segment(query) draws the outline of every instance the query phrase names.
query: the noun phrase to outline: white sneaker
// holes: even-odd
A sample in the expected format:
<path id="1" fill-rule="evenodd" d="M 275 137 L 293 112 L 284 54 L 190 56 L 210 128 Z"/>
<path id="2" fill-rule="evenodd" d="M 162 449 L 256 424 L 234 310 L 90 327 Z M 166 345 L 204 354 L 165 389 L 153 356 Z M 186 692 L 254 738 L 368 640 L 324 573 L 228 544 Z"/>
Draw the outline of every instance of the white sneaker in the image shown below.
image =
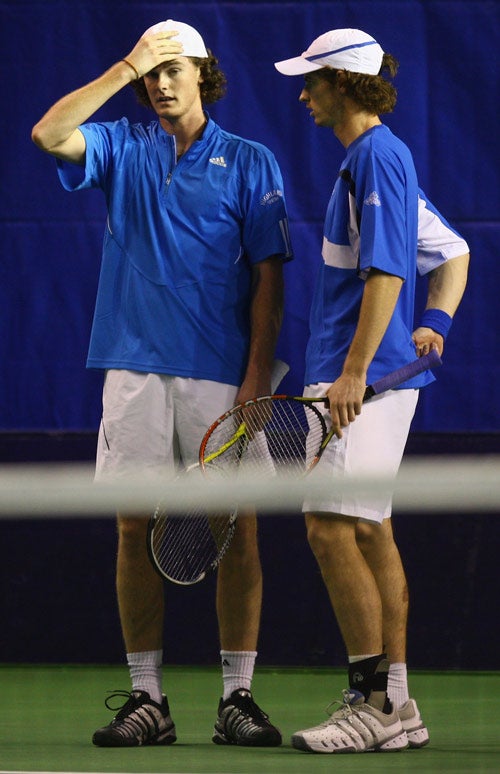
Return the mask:
<path id="1" fill-rule="evenodd" d="M 398 711 L 403 727 L 407 735 L 410 748 L 419 748 L 425 746 L 429 741 L 429 734 L 427 729 L 422 720 L 415 700 L 410 698 Z"/>
<path id="2" fill-rule="evenodd" d="M 334 702 L 341 705 L 340 709 L 332 713 L 329 719 L 318 726 L 296 732 L 292 737 L 292 746 L 301 750 L 322 753 L 350 753 L 377 751 L 387 752 L 403 750 L 408 747 L 408 739 L 397 712 L 393 710 L 390 714 L 386 714 L 365 702 L 363 694 L 357 691 L 345 689 L 343 693 L 343 702 Z"/>

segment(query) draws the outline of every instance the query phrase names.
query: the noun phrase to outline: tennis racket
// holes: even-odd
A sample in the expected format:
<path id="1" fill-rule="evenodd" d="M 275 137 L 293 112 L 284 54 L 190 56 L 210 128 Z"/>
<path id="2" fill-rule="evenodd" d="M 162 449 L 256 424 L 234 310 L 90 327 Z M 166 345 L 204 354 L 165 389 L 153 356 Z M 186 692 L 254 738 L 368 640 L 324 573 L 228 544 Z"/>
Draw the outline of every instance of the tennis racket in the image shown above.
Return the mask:
<path id="1" fill-rule="evenodd" d="M 180 585 L 191 585 L 203 580 L 207 573 L 216 569 L 227 549 L 234 534 L 237 512 L 236 505 L 227 511 L 217 513 L 209 512 L 201 507 L 177 513 L 168 508 L 168 501 L 161 501 L 157 506 L 149 522 L 147 544 L 149 555 L 153 565 L 163 578 Z M 188 487 L 210 474 L 221 476 L 221 469 L 207 465 L 204 471 L 196 464 L 180 473 Z"/>
<path id="2" fill-rule="evenodd" d="M 217 513 L 209 512 L 202 507 L 178 513 L 170 511 L 168 500 L 159 502 L 149 522 L 147 540 L 147 546 L 150 559 L 154 567 L 163 578 L 180 585 L 192 585 L 204 579 L 208 573 L 216 569 L 227 550 L 235 531 L 237 512 L 236 504 L 226 511 Z M 186 487 L 193 486 L 202 478 L 215 477 L 220 480 L 221 476 L 228 475 L 223 464 L 213 465 L 207 463 L 201 468 L 197 462 L 180 473 L 178 477 L 185 481 Z M 289 369 L 288 365 L 280 360 L 274 360 L 271 382 L 272 390 L 276 390 Z M 240 448 L 240 458 L 246 447 L 246 437 L 242 437 Z M 238 456 L 233 454 L 232 461 Z"/>
<path id="3" fill-rule="evenodd" d="M 283 469 L 288 472 L 302 474 L 309 472 L 318 462 L 334 434 L 333 429 L 328 429 L 321 408 L 329 407 L 327 398 L 308 398 L 283 395 L 273 395 L 254 399 L 234 407 L 216 420 L 208 430 L 201 443 L 199 459 L 201 467 L 213 470 L 217 467 L 226 472 L 244 470 L 257 474 L 273 475 Z M 433 351 L 392 372 L 367 387 L 364 396 L 364 402 L 375 396 L 400 385 L 418 374 L 442 364 L 437 351 Z"/>

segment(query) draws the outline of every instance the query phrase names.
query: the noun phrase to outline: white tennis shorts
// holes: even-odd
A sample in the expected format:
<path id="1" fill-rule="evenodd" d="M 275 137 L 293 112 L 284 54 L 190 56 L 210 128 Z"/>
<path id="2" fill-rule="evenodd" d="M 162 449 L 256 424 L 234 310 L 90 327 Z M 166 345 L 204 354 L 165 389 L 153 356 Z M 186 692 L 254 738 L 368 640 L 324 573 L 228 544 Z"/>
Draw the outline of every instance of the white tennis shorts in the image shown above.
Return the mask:
<path id="1" fill-rule="evenodd" d="M 180 467 L 186 467 L 197 462 L 200 443 L 208 427 L 225 411 L 233 405 L 238 391 L 238 387 L 212 381 L 125 370 L 107 370 L 103 390 L 103 411 L 98 438 L 95 480 L 134 475 L 171 475 Z"/>
<path id="2" fill-rule="evenodd" d="M 336 479 L 343 480 L 350 476 L 357 478 L 365 476 L 395 478 L 399 469 L 418 399 L 418 390 L 403 390 L 389 391 L 373 398 L 362 406 L 361 414 L 343 430 L 343 439 L 332 439 L 326 448 L 319 462 L 310 475 L 332 476 L 332 484 Z M 391 516 L 392 500 L 392 491 L 377 493 L 376 497 L 362 492 L 358 494 L 336 494 L 333 484 L 331 498 L 316 501 L 310 498 L 303 504 L 303 512 L 341 514 L 380 523 Z M 307 397 L 324 397 L 329 387 L 330 383 L 318 383 L 306 387 L 303 394 Z M 330 430 L 331 421 L 328 409 L 321 409 Z"/>

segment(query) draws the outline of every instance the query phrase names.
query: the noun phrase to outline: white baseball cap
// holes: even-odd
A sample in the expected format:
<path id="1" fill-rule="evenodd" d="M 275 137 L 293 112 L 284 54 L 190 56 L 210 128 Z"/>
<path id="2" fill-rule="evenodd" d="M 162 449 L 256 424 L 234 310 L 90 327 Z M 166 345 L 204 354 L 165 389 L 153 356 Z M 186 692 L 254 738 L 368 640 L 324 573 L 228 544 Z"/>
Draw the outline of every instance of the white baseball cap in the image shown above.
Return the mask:
<path id="1" fill-rule="evenodd" d="M 182 44 L 183 48 L 182 55 L 202 58 L 206 58 L 209 56 L 202 37 L 195 28 L 187 24 L 169 19 L 158 23 L 152 26 L 145 31 L 144 35 L 152 35 L 160 32 L 176 30 L 178 33 L 174 39 Z"/>
<path id="2" fill-rule="evenodd" d="M 302 75 L 326 67 L 360 73 L 376 75 L 380 72 L 384 52 L 378 43 L 369 35 L 361 30 L 353 29 L 340 29 L 328 31 L 317 38 L 310 44 L 308 49 L 299 56 L 275 63 L 276 70 L 285 75 Z"/>

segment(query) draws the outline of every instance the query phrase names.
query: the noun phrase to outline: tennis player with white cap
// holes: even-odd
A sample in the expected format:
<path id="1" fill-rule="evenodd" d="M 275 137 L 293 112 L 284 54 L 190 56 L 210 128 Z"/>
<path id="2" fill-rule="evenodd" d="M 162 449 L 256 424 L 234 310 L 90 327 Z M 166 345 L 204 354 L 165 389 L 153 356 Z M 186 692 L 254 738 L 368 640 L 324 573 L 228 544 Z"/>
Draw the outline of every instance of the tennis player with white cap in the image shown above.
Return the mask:
<path id="1" fill-rule="evenodd" d="M 275 63 L 276 69 L 284 75 L 303 75 L 326 67 L 358 73 L 378 75 L 381 67 L 384 53 L 381 47 L 371 36 L 360 30 L 354 29 L 340 29 L 326 32 L 314 40 L 306 51 L 299 56 Z"/>
<path id="2" fill-rule="evenodd" d="M 161 33 L 176 33 L 174 37 L 175 41 L 182 45 L 182 52 L 183 56 L 197 57 L 202 58 L 208 58 L 209 55 L 202 37 L 195 28 L 188 24 L 170 19 L 154 24 L 145 31 L 144 36 L 152 36 Z"/>
<path id="3" fill-rule="evenodd" d="M 330 409 L 325 418 L 338 434 L 338 442 L 329 446 L 320 464 L 325 473 L 335 477 L 373 475 L 396 476 L 420 390 L 434 378 L 428 372 L 362 406 L 364 386 L 389 371 L 434 347 L 440 352 L 465 287 L 468 262 L 468 244 L 452 230 L 419 189 L 411 152 L 380 120 L 379 115 L 393 111 L 397 96 L 391 81 L 399 64 L 368 34 L 358 29 L 335 29 L 318 36 L 301 55 L 274 63 L 277 70 L 287 76 L 303 75 L 305 82 L 299 97 L 317 125 L 331 129 L 347 151 L 334 186 L 325 221 L 321 263 L 311 309 L 304 395 L 312 397 L 328 396 Z M 326 722 L 294 733 L 292 743 L 297 749 L 323 753 L 401 750 L 425 745 L 430 738 L 414 699 L 409 698 L 406 669 L 406 632 L 408 593 L 404 569 L 392 534 L 390 493 L 384 501 L 360 494 L 356 497 L 304 503 L 308 540 L 318 562 L 348 654 L 349 685 L 338 708 Z M 412 334 L 416 269 L 430 274 L 428 304 L 419 327 Z"/>
<path id="4" fill-rule="evenodd" d="M 57 158 L 61 183 L 70 191 L 93 187 L 103 190 L 108 208 L 100 277 L 87 366 L 104 370 L 103 411 L 98 443 L 96 477 L 101 480 L 134 474 L 172 476 L 177 468 L 198 462 L 199 445 L 209 424 L 235 403 L 271 392 L 271 374 L 283 307 L 283 263 L 291 257 L 282 177 L 273 153 L 262 145 L 223 131 L 203 108 L 224 94 L 225 77 L 196 28 L 171 19 L 149 27 L 126 57 L 112 65 L 100 77 L 59 100 L 33 128 L 33 141 Z M 172 744 L 177 734 L 162 687 L 164 620 L 164 582 L 153 568 L 145 548 L 149 514 L 120 514 L 118 519 L 117 595 L 132 690 L 118 692 L 123 699 L 109 697 L 105 704 L 118 713 L 110 724 L 94 732 L 93 743 L 106 748 Z M 223 673 L 223 689 L 212 739 L 223 745 L 274 746 L 281 744 L 281 734 L 253 699 L 251 689 L 260 616 L 262 578 L 257 546 L 255 514 L 237 521 L 237 531 L 218 571 L 217 604 Z M 112 122 L 89 122 L 89 118 L 119 90 L 131 83 L 141 104 L 155 112 L 154 121 L 132 124 L 125 118 Z M 207 647 L 200 632 L 200 649 Z"/>

